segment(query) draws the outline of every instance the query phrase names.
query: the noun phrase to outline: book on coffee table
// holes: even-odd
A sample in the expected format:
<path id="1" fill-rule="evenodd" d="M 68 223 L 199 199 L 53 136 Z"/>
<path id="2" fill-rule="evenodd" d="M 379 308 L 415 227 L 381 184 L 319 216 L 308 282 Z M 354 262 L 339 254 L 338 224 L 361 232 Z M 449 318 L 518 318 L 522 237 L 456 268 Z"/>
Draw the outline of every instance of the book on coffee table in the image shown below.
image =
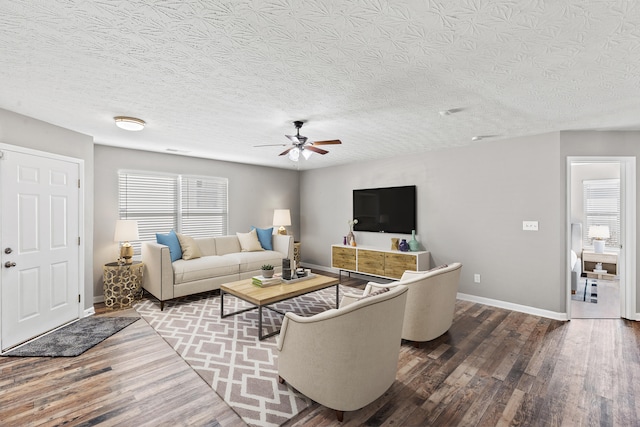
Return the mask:
<path id="1" fill-rule="evenodd" d="M 260 276 L 256 276 L 252 277 L 252 283 L 257 286 L 264 287 L 266 287 L 276 285 L 282 283 L 282 279 L 280 277 L 266 278 L 261 275 Z"/>

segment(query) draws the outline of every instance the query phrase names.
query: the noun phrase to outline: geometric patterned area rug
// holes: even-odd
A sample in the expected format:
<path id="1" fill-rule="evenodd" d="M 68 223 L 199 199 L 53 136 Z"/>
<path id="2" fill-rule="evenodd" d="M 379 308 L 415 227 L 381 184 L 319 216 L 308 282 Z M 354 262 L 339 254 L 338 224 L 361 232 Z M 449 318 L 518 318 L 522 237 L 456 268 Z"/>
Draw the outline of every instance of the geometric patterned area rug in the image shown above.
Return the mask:
<path id="1" fill-rule="evenodd" d="M 258 336 L 258 309 L 253 310 L 220 319 L 220 295 L 210 292 L 176 299 L 165 303 L 164 311 L 160 311 L 159 303 L 151 297 L 145 298 L 135 304 L 135 309 L 213 389 L 250 426 L 279 426 L 309 406 L 313 402 L 285 384 L 278 384 L 278 351 L 276 346 L 278 335 L 259 341 Z M 336 291 L 334 286 L 275 304 L 274 308 L 284 312 L 292 312 L 304 316 L 310 316 L 335 307 Z M 263 307 L 263 331 L 266 333 L 280 328 L 283 316 Z M 225 314 L 252 306 L 226 293 L 225 298 Z M 354 288 L 345 288 L 352 293 Z"/>
<path id="2" fill-rule="evenodd" d="M 80 319 L 63 327 L 34 339 L 8 352 L 1 354 L 5 356 L 34 357 L 73 357 L 81 354 L 139 319 L 138 317 L 110 317 L 89 316 Z"/>

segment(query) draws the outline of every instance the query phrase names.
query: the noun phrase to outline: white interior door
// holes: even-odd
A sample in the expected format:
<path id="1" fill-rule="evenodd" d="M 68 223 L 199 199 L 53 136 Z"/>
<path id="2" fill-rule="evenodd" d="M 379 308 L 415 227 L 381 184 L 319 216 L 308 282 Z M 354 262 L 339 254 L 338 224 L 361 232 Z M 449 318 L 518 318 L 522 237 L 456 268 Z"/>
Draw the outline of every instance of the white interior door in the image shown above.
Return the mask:
<path id="1" fill-rule="evenodd" d="M 3 150 L 0 162 L 2 264 L 0 304 L 1 316 L 1 346 L 4 350 L 66 323 L 79 317 L 79 164 L 43 155 L 7 150 Z"/>

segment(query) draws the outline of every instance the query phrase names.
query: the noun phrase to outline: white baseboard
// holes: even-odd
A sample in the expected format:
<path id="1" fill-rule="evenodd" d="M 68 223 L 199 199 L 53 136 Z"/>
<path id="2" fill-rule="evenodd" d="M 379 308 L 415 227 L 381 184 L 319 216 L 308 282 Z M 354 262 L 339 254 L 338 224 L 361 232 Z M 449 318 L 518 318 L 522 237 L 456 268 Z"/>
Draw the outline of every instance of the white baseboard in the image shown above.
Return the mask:
<path id="1" fill-rule="evenodd" d="M 93 299 L 94 303 L 94 304 L 99 303 L 103 303 L 104 301 L 104 295 L 97 295 L 96 297 L 95 295 Z"/>
<path id="2" fill-rule="evenodd" d="M 563 321 L 567 321 L 568 317 L 566 313 L 559 313 L 528 306 L 506 302 L 504 301 L 486 298 L 462 293 L 458 293 L 456 298 L 463 300 L 474 302 L 496 307 L 538 316 Z M 339 274 L 339 270 L 334 268 L 306 263 L 303 262 L 305 268 L 310 268 Z M 362 276 L 355 273 L 350 274 L 365 280 L 370 280 L 372 276 Z"/>
<path id="3" fill-rule="evenodd" d="M 311 269 L 323 271 L 338 274 L 338 269 L 336 269 L 329 267 L 320 265 L 310 264 L 305 262 L 301 262 L 304 268 L 311 268 Z"/>
<path id="4" fill-rule="evenodd" d="M 463 300 L 482 304 L 524 313 L 562 321 L 569 321 L 567 313 L 555 312 L 524 305 L 517 304 L 488 298 L 461 293 L 457 293 L 457 298 Z M 305 268 L 310 268 L 317 270 L 339 274 L 339 270 L 334 268 L 318 265 L 306 263 L 303 262 Z M 350 273 L 365 280 L 370 279 L 370 276 L 361 276 L 356 273 Z M 635 313 L 635 319 L 630 319 L 628 320 L 640 321 L 640 313 Z"/>
<path id="5" fill-rule="evenodd" d="M 95 313 L 94 307 L 91 307 L 84 310 L 84 316 L 82 317 L 86 317 L 94 315 Z"/>
<path id="6" fill-rule="evenodd" d="M 565 321 L 569 320 L 567 314 L 568 313 L 561 313 L 513 303 L 472 295 L 461 293 L 457 293 L 457 299 L 473 302 L 524 313 L 556 320 Z"/>

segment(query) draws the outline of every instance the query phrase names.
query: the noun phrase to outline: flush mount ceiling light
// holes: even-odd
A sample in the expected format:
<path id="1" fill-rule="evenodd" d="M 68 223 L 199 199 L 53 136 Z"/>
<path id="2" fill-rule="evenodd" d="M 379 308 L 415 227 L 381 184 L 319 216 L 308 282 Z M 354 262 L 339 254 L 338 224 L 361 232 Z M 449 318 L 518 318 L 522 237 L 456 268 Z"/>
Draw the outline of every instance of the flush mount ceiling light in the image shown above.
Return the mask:
<path id="1" fill-rule="evenodd" d="M 463 108 L 455 108 L 451 109 L 439 111 L 439 114 L 444 117 L 453 114 L 463 111 Z"/>
<path id="2" fill-rule="evenodd" d="M 500 135 L 476 135 L 478 136 L 474 136 L 470 139 L 473 141 L 479 141 L 488 138 L 492 138 Z"/>
<path id="3" fill-rule="evenodd" d="M 139 131 L 143 129 L 145 125 L 145 121 L 140 119 L 131 117 L 123 116 L 114 117 L 115 123 L 119 128 L 130 131 Z"/>

